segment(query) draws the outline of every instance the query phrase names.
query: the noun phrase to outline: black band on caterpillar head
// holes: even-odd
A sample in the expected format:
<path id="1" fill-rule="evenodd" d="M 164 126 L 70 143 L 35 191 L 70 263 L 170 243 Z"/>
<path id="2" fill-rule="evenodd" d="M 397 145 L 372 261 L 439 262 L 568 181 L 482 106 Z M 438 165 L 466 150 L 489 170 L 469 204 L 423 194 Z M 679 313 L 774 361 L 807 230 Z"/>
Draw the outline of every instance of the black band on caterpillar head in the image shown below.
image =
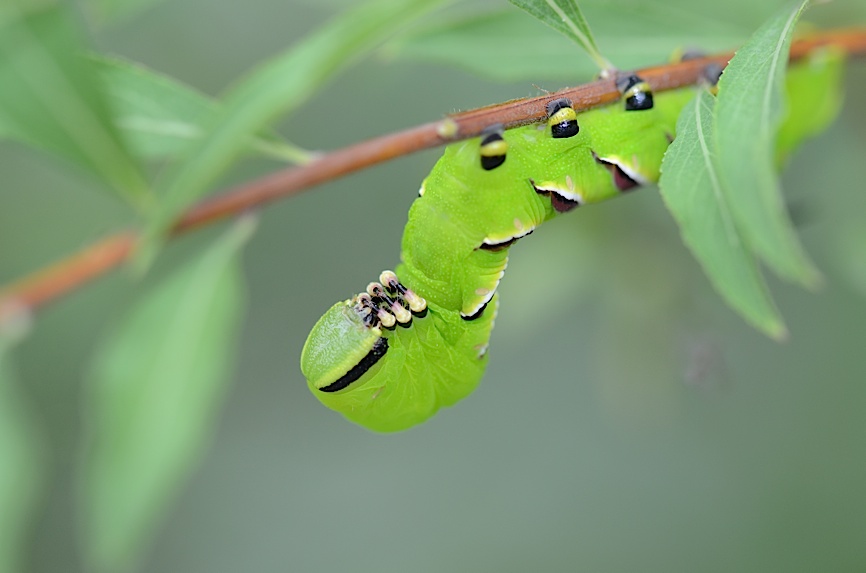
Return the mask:
<path id="1" fill-rule="evenodd" d="M 488 171 L 497 168 L 505 162 L 507 149 L 507 143 L 503 137 L 503 130 L 501 125 L 497 124 L 488 128 L 483 132 L 479 150 L 481 167 Z"/>
<path id="2" fill-rule="evenodd" d="M 653 108 L 653 96 L 652 91 L 648 83 L 635 74 L 617 77 L 616 83 L 618 90 L 622 93 L 625 98 L 625 111 L 634 111 L 647 110 Z"/>
<path id="3" fill-rule="evenodd" d="M 383 336 L 376 340 L 372 349 L 362 358 L 360 362 L 353 367 L 344 375 L 334 382 L 317 390 L 330 393 L 344 389 L 357 380 L 380 360 L 386 353 L 388 349 L 388 342 Z"/>

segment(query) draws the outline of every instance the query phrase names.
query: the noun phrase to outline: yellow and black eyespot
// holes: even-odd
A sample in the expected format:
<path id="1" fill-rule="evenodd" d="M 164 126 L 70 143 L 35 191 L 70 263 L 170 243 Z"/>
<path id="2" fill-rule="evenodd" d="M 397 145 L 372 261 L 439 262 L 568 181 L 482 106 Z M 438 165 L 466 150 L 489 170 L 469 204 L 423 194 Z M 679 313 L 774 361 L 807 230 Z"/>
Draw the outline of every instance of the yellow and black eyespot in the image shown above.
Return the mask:
<path id="1" fill-rule="evenodd" d="M 635 111 L 652 109 L 653 105 L 653 96 L 652 91 L 648 83 L 644 81 L 637 75 L 633 74 L 627 76 L 623 76 L 617 79 L 617 87 L 625 98 L 625 111 Z"/>
<path id="2" fill-rule="evenodd" d="M 480 145 L 480 162 L 483 169 L 488 171 L 497 168 L 505 162 L 508 145 L 503 137 L 501 127 L 495 127 L 488 130 L 483 136 Z"/>
<path id="3" fill-rule="evenodd" d="M 548 124 L 551 130 L 551 134 L 553 138 L 569 138 L 579 134 L 579 126 L 576 113 L 572 106 L 571 101 L 565 98 L 561 98 L 552 101 L 547 104 Z"/>

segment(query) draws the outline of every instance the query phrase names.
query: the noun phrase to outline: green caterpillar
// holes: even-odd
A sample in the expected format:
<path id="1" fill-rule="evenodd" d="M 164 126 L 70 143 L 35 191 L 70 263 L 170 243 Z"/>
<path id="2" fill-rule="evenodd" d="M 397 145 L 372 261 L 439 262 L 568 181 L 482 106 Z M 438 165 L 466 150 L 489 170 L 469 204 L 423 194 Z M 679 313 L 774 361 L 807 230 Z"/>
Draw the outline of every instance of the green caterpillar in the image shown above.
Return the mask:
<path id="1" fill-rule="evenodd" d="M 508 130 L 490 129 L 483 136 L 449 145 L 423 184 L 410 210 L 402 241 L 402 262 L 394 272 L 386 271 L 361 294 L 332 306 L 315 325 L 302 351 L 301 369 L 313 394 L 325 405 L 364 427 L 381 432 L 399 431 L 425 421 L 441 407 L 451 405 L 470 394 L 479 383 L 488 360 L 487 349 L 498 305 L 497 287 L 507 265 L 509 247 L 558 214 L 616 196 L 631 189 L 658 181 L 662 158 L 674 135 L 679 112 L 694 95 L 692 88 L 653 94 L 640 77 L 624 76 L 617 84 L 623 95 L 621 103 L 577 114 L 566 99 L 549 102 L 547 123 Z M 797 90 L 814 94 L 808 84 L 823 74 L 798 65 L 789 73 L 789 96 L 798 110 Z M 809 134 L 810 122 L 791 117 L 784 127 L 780 147 L 787 151 Z"/>

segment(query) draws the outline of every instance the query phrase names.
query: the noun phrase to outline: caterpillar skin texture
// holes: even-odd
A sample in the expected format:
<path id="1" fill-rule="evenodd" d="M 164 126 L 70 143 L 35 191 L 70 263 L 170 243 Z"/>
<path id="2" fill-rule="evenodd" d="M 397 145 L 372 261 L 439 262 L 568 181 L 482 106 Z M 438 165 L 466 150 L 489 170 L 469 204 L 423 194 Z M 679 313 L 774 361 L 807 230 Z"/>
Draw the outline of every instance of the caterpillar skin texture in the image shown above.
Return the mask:
<path id="1" fill-rule="evenodd" d="M 402 262 L 393 273 L 387 271 L 363 293 L 332 306 L 314 327 L 302 351 L 301 367 L 312 393 L 325 405 L 364 427 L 381 432 L 399 431 L 425 421 L 441 407 L 452 405 L 472 392 L 480 381 L 488 359 L 487 347 L 498 305 L 496 290 L 507 265 L 509 247 L 558 214 L 613 197 L 638 186 L 658 181 L 662 157 L 673 137 L 679 112 L 694 95 L 692 88 L 655 94 L 633 75 L 620 87 L 624 97 L 619 104 L 575 114 L 567 101 L 552 102 L 548 123 L 497 132 L 449 145 L 424 182 L 410 210 L 402 241 Z M 815 130 L 801 116 L 794 126 L 783 126 L 780 139 L 785 152 Z M 805 87 L 827 71 L 792 68 L 788 86 Z M 819 100 L 832 86 L 817 90 Z M 796 100 L 796 90 L 788 90 L 792 102 Z"/>

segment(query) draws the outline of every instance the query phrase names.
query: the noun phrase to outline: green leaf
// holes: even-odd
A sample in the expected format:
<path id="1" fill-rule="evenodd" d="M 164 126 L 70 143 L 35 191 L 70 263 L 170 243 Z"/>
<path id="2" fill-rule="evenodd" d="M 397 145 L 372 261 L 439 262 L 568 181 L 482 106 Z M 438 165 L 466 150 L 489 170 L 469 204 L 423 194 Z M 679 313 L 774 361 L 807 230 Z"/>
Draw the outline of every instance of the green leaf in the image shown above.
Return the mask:
<path id="1" fill-rule="evenodd" d="M 243 219 L 193 263 L 182 268 L 145 294 L 130 310 L 98 351 L 87 387 L 88 439 L 80 490 L 84 516 L 83 539 L 85 557 L 93 571 L 126 571 L 136 563 L 160 519 L 203 453 L 214 426 L 227 385 L 235 335 L 242 314 L 243 288 L 239 252 L 255 227 L 251 219 Z"/>
<path id="2" fill-rule="evenodd" d="M 777 128 L 784 117 L 784 77 L 792 31 L 807 2 L 803 2 L 794 10 L 786 10 L 762 26 L 729 63 L 719 83 L 719 94 L 715 111 L 719 169 L 723 180 L 723 188 L 736 225 L 751 249 L 780 276 L 814 288 L 820 281 L 820 276 L 800 245 L 786 211 L 779 184 L 774 157 Z"/>
<path id="3" fill-rule="evenodd" d="M 720 175 L 715 164 L 715 142 L 713 126 L 714 97 L 702 90 L 693 102 L 686 106 L 677 123 L 676 137 L 664 156 L 659 186 L 667 207 L 679 225 L 683 240 L 699 262 L 713 285 L 726 301 L 750 323 L 773 338 L 780 339 L 785 337 L 786 329 L 765 284 L 757 262 L 740 235 L 732 219 L 725 193 L 721 189 Z"/>
<path id="4" fill-rule="evenodd" d="M 514 5 L 522 9 L 547 25 L 563 34 L 574 41 L 586 51 L 602 71 L 614 69 L 613 65 L 601 55 L 588 24 L 575 0 L 508 0 Z"/>
<path id="5" fill-rule="evenodd" d="M 40 427 L 20 393 L 10 360 L 9 351 L 10 342 L 0 332 L 0 529 L 3 533 L 0 537 L 0 573 L 15 573 L 25 570 L 25 549 L 35 521 L 35 513 L 39 508 L 39 502 L 44 492 L 46 463 L 44 438 Z"/>
<path id="6" fill-rule="evenodd" d="M 555 79 L 575 83 L 577 78 L 591 78 L 597 74 L 598 68 L 587 59 L 569 57 L 574 45 L 563 35 L 550 33 L 550 28 L 514 9 L 451 16 L 416 27 L 391 41 L 383 50 L 386 57 L 435 62 L 460 66 L 475 74 L 493 78 L 500 81 L 538 81 L 544 79 Z M 619 4 L 588 7 L 588 12 L 611 60 L 619 69 L 633 69 L 668 60 L 677 47 L 698 45 L 710 52 L 734 49 L 748 37 L 742 29 L 716 21 L 708 21 L 680 10 L 672 14 L 657 4 L 641 5 L 623 12 Z"/>
<path id="7" fill-rule="evenodd" d="M 198 140 L 202 137 L 204 127 L 219 111 L 219 104 L 193 89 L 169 77 L 128 61 L 98 57 L 93 59 L 104 84 L 106 96 L 112 110 L 114 123 L 123 134 L 134 153 L 140 158 L 154 160 L 175 158 L 187 149 L 191 142 Z M 251 137 L 245 146 L 245 151 L 284 161 L 302 163 L 308 160 L 308 153 L 283 141 L 275 135 Z"/>
<path id="8" fill-rule="evenodd" d="M 145 239 L 137 253 L 136 262 L 139 266 L 146 265 L 155 255 L 163 235 L 177 215 L 207 191 L 243 149 L 244 142 L 279 116 L 295 109 L 308 99 L 328 80 L 361 55 L 366 54 L 395 32 L 443 2 L 443 0 L 375 0 L 357 6 L 341 14 L 283 54 L 257 68 L 251 75 L 236 85 L 224 98 L 224 104 L 205 130 L 207 136 L 199 140 L 183 162 L 166 178 L 161 195 L 165 199 L 146 230 Z"/>
<path id="9" fill-rule="evenodd" d="M 0 20 L 0 136 L 15 139 L 56 154 L 101 178 L 119 195 L 143 212 L 151 206 L 152 196 L 143 175 L 115 129 L 91 62 L 80 56 L 83 45 L 69 8 L 65 3 L 18 11 L 14 2 L 4 7 L 4 16 Z"/>

